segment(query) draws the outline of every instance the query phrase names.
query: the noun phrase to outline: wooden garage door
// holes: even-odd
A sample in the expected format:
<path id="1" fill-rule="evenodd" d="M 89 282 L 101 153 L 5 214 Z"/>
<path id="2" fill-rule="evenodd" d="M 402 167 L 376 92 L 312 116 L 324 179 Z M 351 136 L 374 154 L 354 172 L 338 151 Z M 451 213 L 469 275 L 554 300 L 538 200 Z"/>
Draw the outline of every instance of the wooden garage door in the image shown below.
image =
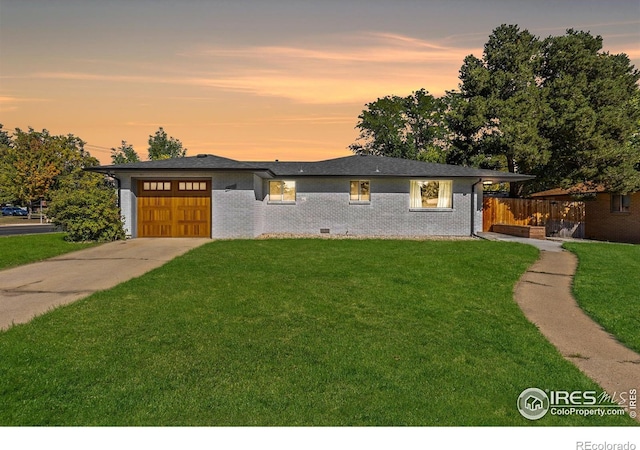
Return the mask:
<path id="1" fill-rule="evenodd" d="M 138 180 L 138 237 L 210 237 L 211 223 L 211 186 L 209 180 Z"/>

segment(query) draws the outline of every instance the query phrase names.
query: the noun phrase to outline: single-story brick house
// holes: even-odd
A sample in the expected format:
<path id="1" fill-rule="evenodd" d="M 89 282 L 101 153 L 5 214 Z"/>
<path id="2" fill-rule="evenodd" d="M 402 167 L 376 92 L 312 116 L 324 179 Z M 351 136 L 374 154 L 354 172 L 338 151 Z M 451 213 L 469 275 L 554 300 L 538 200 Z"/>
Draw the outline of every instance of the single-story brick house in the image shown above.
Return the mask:
<path id="1" fill-rule="evenodd" d="M 585 238 L 597 240 L 640 244 L 640 192 L 631 193 L 627 195 L 623 195 L 611 193 L 601 186 L 591 186 L 579 185 L 569 189 L 558 188 L 532 194 L 531 197 L 537 199 L 545 199 L 555 201 L 574 201 L 577 196 L 585 202 Z"/>
<path id="2" fill-rule="evenodd" d="M 127 232 L 132 237 L 181 237 L 250 238 L 265 234 L 328 234 L 411 236 L 422 235 L 467 236 L 482 230 L 482 208 L 483 182 L 527 181 L 532 176 L 379 156 L 352 156 L 315 162 L 255 162 L 239 161 L 212 155 L 198 156 L 88 168 L 116 177 L 119 187 L 119 201 Z"/>

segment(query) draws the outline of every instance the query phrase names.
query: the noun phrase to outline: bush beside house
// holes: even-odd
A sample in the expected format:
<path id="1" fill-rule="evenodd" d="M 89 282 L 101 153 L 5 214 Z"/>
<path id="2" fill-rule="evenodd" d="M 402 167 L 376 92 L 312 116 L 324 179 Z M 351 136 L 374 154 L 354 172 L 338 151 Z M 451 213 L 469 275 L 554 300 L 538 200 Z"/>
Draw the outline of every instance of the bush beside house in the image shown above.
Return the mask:
<path id="1" fill-rule="evenodd" d="M 64 187 L 54 192 L 48 213 L 53 223 L 60 226 L 67 234 L 66 239 L 72 241 L 97 241 L 101 242 L 117 240 L 126 238 L 117 202 L 116 191 L 100 176 L 85 172 L 83 178 L 76 183 Z"/>

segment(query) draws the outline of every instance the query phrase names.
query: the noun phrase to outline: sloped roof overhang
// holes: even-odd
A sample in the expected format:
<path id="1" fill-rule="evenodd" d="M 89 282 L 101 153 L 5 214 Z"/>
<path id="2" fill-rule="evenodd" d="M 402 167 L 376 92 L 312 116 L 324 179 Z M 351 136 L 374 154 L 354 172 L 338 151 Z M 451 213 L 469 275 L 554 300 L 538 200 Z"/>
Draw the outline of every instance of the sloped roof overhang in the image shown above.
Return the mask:
<path id="1" fill-rule="evenodd" d="M 488 182 L 513 182 L 531 180 L 533 176 L 453 165 L 433 163 L 396 158 L 366 155 L 367 156 L 351 156 L 315 162 L 282 162 L 276 161 L 264 162 L 238 161 L 213 155 L 198 155 L 198 156 L 112 165 L 90 167 L 85 170 L 113 174 L 125 172 L 168 171 L 180 171 L 251 172 L 262 178 L 291 177 L 353 177 L 380 178 L 384 177 L 421 178 L 473 178 Z"/>

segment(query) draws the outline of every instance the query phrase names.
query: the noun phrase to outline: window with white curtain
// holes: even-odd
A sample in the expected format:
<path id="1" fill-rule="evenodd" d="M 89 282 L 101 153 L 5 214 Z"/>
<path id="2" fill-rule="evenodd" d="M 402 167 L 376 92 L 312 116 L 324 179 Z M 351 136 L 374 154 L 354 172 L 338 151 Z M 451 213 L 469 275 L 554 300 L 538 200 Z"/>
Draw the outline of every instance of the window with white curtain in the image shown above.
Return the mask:
<path id="1" fill-rule="evenodd" d="M 452 209 L 452 186 L 453 182 L 450 180 L 410 180 L 410 209 L 436 209 L 434 208 L 448 209 Z"/>

